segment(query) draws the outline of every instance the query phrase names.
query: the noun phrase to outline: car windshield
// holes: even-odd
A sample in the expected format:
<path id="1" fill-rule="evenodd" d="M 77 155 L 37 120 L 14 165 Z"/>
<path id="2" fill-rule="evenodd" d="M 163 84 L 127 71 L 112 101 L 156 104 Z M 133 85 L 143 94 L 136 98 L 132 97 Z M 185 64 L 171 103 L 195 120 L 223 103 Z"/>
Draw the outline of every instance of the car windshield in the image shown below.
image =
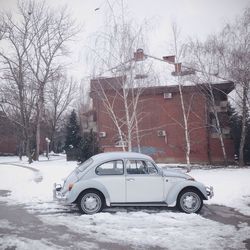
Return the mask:
<path id="1" fill-rule="evenodd" d="M 84 162 L 77 167 L 77 170 L 81 172 L 85 170 L 92 164 L 93 160 L 94 159 L 90 158 Z"/>

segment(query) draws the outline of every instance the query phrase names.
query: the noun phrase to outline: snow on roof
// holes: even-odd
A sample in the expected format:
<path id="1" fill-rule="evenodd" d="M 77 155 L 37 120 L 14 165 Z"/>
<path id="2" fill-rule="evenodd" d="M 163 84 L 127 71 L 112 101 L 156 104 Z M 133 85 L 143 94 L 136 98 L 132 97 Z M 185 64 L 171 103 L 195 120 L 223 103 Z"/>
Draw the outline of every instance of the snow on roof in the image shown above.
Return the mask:
<path id="1" fill-rule="evenodd" d="M 106 71 L 94 79 L 102 79 L 114 77 L 122 76 L 126 75 L 127 79 L 133 78 L 134 86 L 140 86 L 143 79 L 143 85 L 150 86 L 169 86 L 178 85 L 178 81 L 184 86 L 192 86 L 196 84 L 208 83 L 216 84 L 225 83 L 229 83 L 230 81 L 221 78 L 217 76 L 192 70 L 189 66 L 182 65 L 182 72 L 193 72 L 193 74 L 184 74 L 179 76 L 175 74 L 175 65 L 167 62 L 162 59 L 154 57 L 149 55 L 145 55 L 143 60 L 136 61 L 134 58 L 113 68 Z"/>

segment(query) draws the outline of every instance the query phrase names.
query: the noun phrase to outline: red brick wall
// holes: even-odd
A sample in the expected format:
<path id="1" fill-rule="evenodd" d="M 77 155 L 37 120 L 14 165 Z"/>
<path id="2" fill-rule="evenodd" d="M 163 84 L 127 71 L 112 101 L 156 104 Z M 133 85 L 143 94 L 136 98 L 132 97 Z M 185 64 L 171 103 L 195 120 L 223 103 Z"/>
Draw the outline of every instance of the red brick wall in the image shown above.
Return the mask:
<path id="1" fill-rule="evenodd" d="M 163 93 L 151 94 L 145 94 L 140 97 L 140 102 L 138 106 L 138 115 L 143 114 L 139 126 L 141 133 L 141 143 L 142 152 L 150 155 L 158 161 L 167 162 L 177 162 L 181 163 L 185 162 L 185 139 L 183 117 L 180 102 L 180 97 L 178 92 L 172 92 L 172 99 L 164 99 Z M 188 117 L 188 123 L 191 141 L 191 151 L 190 158 L 192 163 L 209 163 L 208 152 L 208 131 L 206 125 L 207 114 L 206 107 L 206 101 L 204 97 L 200 92 L 193 91 L 184 91 L 184 95 L 185 105 L 187 109 Z M 120 148 L 115 147 L 115 141 L 117 134 L 117 130 L 109 116 L 102 102 L 93 95 L 93 102 L 94 108 L 97 112 L 97 119 L 98 131 L 106 131 L 106 138 L 100 138 L 100 143 L 104 151 L 123 150 Z M 218 163 L 223 161 L 222 153 L 218 139 L 210 139 L 210 152 L 212 161 Z M 116 114 L 121 117 L 124 115 L 123 103 L 111 93 L 109 97 L 113 102 Z M 226 139 L 226 146 L 229 157 L 229 161 L 233 159 L 233 144 L 231 139 Z M 167 134 L 166 139 L 157 135 L 157 130 L 165 130 Z M 136 147 L 136 141 L 134 141 L 132 146 Z"/>
<path id="2" fill-rule="evenodd" d="M 17 133 L 17 129 L 8 119 L 2 118 L 1 117 L 0 124 L 0 155 L 3 154 L 16 154 L 18 149 L 18 145 L 19 143 Z M 41 132 L 40 150 L 40 154 L 46 151 L 46 143 L 45 138 L 48 137 L 48 130 L 42 123 Z"/>
<path id="3" fill-rule="evenodd" d="M 220 164 L 222 161 L 223 163 L 223 157 L 222 148 L 220 142 L 218 138 L 212 138 L 210 139 L 211 151 L 211 159 L 213 163 L 215 163 Z M 226 148 L 227 159 L 229 163 L 234 161 L 234 147 L 231 139 L 224 139 L 225 148 Z"/>
<path id="4" fill-rule="evenodd" d="M 17 139 L 14 132 L 16 128 L 13 126 L 9 120 L 2 117 L 1 116 L 0 125 L 0 154 L 6 153 L 15 154 L 17 150 Z"/>
<path id="5" fill-rule="evenodd" d="M 162 94 L 156 95 L 149 97 L 142 97 L 144 109 L 148 111 L 148 115 L 142 123 L 143 129 L 153 128 L 151 134 L 145 137 L 142 141 L 142 145 L 148 146 L 149 145 L 156 149 L 159 149 L 157 153 L 153 154 L 157 159 L 171 162 L 185 162 L 185 140 L 184 125 L 181 106 L 180 103 L 180 97 L 178 93 L 173 93 L 172 98 L 170 99 L 164 99 Z M 189 131 L 193 130 L 190 134 L 192 144 L 191 147 L 191 160 L 196 162 L 207 161 L 207 144 L 205 122 L 205 101 L 202 95 L 190 93 L 184 93 L 184 98 L 186 107 L 190 107 L 190 111 L 188 118 Z M 162 137 L 157 136 L 157 130 L 165 130 L 167 134 L 167 141 Z"/>
<path id="6" fill-rule="evenodd" d="M 0 156 L 2 153 L 6 153 L 15 154 L 17 150 L 16 145 L 17 145 L 17 141 L 15 137 L 13 136 L 8 136 L 2 135 L 0 141 Z"/>

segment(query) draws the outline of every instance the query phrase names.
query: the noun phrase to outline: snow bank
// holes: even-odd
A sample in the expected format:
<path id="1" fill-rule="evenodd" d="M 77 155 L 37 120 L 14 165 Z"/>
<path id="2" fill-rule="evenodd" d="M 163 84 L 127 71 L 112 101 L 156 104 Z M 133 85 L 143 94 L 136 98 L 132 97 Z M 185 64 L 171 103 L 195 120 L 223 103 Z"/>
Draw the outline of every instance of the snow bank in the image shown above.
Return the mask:
<path id="1" fill-rule="evenodd" d="M 59 182 L 69 174 L 76 166 L 76 162 L 66 162 L 65 157 L 59 156 L 61 157 L 55 157 L 49 161 L 45 158 L 41 157 L 41 161 L 28 164 L 27 161 L 18 161 L 18 163 L 12 161 L 16 165 L 8 165 L 13 163 L 2 164 L 6 157 L 0 157 L 0 190 L 11 190 L 11 195 L 8 200 L 8 202 L 19 203 L 24 203 L 30 205 L 35 204 L 39 206 L 47 206 L 46 202 L 52 202 L 53 198 L 52 191 L 53 187 L 53 183 Z M 47 205 L 50 206 L 54 205 Z"/>
<path id="2" fill-rule="evenodd" d="M 126 245 L 133 245 L 137 249 L 142 249 L 155 247 L 167 249 L 175 249 L 175 250 L 190 249 L 244 249 L 244 245 L 243 241 L 249 237 L 250 233 L 250 227 L 244 224 L 239 225 L 240 229 L 238 230 L 233 226 L 221 224 L 204 218 L 195 214 L 188 214 L 169 212 L 149 212 L 145 209 L 140 211 L 132 212 L 102 213 L 91 215 L 74 216 L 70 215 L 60 215 L 40 216 L 40 219 L 49 224 L 54 225 L 65 225 L 73 231 L 89 237 L 93 237 L 102 242 L 113 242 Z"/>

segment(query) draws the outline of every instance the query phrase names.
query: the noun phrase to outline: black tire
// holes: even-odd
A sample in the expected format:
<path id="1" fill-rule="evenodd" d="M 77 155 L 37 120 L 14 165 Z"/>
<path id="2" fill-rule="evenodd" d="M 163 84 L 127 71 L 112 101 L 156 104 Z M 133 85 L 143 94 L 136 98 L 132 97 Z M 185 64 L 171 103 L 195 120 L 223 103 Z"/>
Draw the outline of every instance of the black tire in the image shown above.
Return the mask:
<path id="1" fill-rule="evenodd" d="M 81 213 L 86 214 L 93 214 L 102 211 L 104 204 L 104 199 L 101 193 L 95 190 L 86 190 L 79 195 L 77 202 L 78 207 Z"/>
<path id="2" fill-rule="evenodd" d="M 195 189 L 191 188 L 186 188 L 179 193 L 177 200 L 177 207 L 181 212 L 190 213 L 199 213 L 199 212 L 202 208 L 203 204 L 203 200 L 201 195 L 199 191 Z"/>

